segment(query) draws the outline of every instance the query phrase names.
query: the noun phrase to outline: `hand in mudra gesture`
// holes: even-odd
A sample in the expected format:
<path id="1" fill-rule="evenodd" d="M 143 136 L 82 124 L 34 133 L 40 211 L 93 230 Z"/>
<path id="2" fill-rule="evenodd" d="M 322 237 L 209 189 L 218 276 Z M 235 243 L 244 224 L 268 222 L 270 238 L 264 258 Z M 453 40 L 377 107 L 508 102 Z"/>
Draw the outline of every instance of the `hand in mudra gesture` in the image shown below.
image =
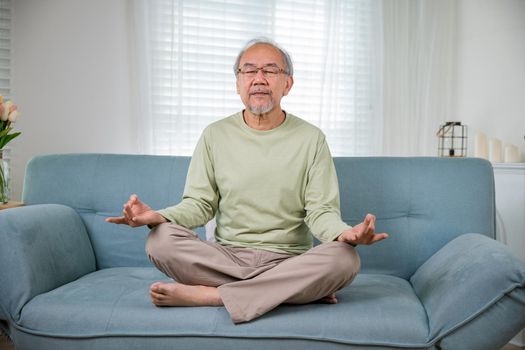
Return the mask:
<path id="1" fill-rule="evenodd" d="M 155 226 L 161 223 L 167 222 L 167 220 L 161 215 L 152 209 L 146 204 L 140 200 L 136 194 L 132 194 L 127 202 L 123 205 L 123 215 L 119 217 L 109 217 L 104 221 L 117 224 L 125 224 L 133 227 L 137 227 L 145 225 Z"/>
<path id="2" fill-rule="evenodd" d="M 369 245 L 377 242 L 384 239 L 388 238 L 388 233 L 375 233 L 375 225 L 376 217 L 371 214 L 367 214 L 363 222 L 354 226 L 350 229 L 344 231 L 338 236 L 337 241 L 343 242 L 354 245 L 354 246 L 360 244 Z"/>

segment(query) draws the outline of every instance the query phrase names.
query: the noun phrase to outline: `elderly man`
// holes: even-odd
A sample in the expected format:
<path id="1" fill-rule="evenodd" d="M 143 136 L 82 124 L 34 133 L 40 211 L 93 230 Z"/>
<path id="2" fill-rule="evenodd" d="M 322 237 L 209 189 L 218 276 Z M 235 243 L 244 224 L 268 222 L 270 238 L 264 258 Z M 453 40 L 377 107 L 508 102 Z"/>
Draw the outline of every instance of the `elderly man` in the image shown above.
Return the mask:
<path id="1" fill-rule="evenodd" d="M 156 306 L 225 306 L 234 323 L 250 321 L 273 309 L 282 303 L 303 304 L 321 300 L 328 303 L 337 303 L 335 292 L 349 284 L 355 277 L 360 267 L 359 257 L 354 247 L 359 244 L 371 244 L 388 237 L 386 233 L 375 234 L 375 217 L 369 213 L 362 223 L 350 228 L 340 217 L 338 184 L 335 169 L 324 134 L 316 127 L 283 110 L 280 103 L 293 86 L 293 67 L 289 55 L 274 42 L 263 38 L 250 41 L 240 52 L 234 65 L 237 92 L 247 109 L 212 124 L 205 129 L 195 149 L 188 172 L 183 199 L 178 205 L 155 212 L 134 194 L 124 206 L 122 217 L 107 218 L 108 222 L 133 226 L 149 225 L 152 229 L 146 244 L 146 251 L 151 261 L 176 283 L 154 283 L 150 288 L 151 299 Z M 205 224 L 216 216 L 215 242 L 201 241 L 191 229 Z M 323 243 L 313 248 L 311 233 Z"/>

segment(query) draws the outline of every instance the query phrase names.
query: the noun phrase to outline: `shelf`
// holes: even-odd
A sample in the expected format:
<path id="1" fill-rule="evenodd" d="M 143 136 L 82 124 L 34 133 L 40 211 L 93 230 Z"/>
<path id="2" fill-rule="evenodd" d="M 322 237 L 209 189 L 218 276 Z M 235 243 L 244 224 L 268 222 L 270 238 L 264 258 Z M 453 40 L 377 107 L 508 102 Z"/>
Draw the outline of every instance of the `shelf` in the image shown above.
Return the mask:
<path id="1" fill-rule="evenodd" d="M 19 207 L 25 205 L 21 202 L 9 202 L 5 204 L 0 204 L 0 210 L 12 208 Z"/>
<path id="2" fill-rule="evenodd" d="M 525 163 L 492 163 L 493 168 L 496 169 L 525 169 Z"/>

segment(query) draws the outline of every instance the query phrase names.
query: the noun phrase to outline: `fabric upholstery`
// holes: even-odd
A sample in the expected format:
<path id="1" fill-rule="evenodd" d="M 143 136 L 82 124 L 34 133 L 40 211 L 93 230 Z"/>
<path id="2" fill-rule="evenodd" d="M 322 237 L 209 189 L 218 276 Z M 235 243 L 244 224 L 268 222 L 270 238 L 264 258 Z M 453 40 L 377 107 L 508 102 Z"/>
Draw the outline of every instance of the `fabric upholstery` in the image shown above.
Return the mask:
<path id="1" fill-rule="evenodd" d="M 146 227 L 134 229 L 126 226 L 105 223 L 104 219 L 109 216 L 121 215 L 122 207 L 132 193 L 136 193 L 141 199 L 155 209 L 160 209 L 179 201 L 182 197 L 186 174 L 190 158 L 186 157 L 144 156 L 131 155 L 70 154 L 66 155 L 51 155 L 33 158 L 28 164 L 24 183 L 23 202 L 27 205 L 46 203 L 56 203 L 69 206 L 78 211 L 86 226 L 97 257 L 97 269 L 120 266 L 152 266 L 144 253 L 144 242 L 148 232 Z M 198 231 L 204 238 L 204 229 Z"/>
<path id="2" fill-rule="evenodd" d="M 9 315 L 16 320 L 25 304 L 37 295 L 47 292 L 95 270 L 95 261 L 92 249 L 84 227 L 77 213 L 71 208 L 61 205 L 37 205 L 0 211 L 0 221 L 2 225 L 0 231 L 0 267 L 4 269 L 9 268 L 9 273 L 0 273 L 0 307 L 5 315 Z"/>
<path id="3" fill-rule="evenodd" d="M 490 163 L 482 159 L 470 158 L 465 159 L 443 158 L 433 158 L 365 157 L 350 160 L 346 158 L 335 158 L 341 193 L 341 209 L 343 220 L 353 225 L 362 221 L 366 213 L 374 213 L 377 217 L 376 227 L 378 232 L 387 232 L 391 235 L 388 240 L 369 247 L 358 247 L 362 260 L 362 272 L 391 274 L 408 279 L 420 265 L 452 239 L 464 233 L 474 232 L 495 238 L 494 182 Z"/>
<path id="4" fill-rule="evenodd" d="M 523 307 L 525 304 L 524 291 L 524 287 L 518 287 L 504 295 L 489 307 L 479 312 L 472 318 L 461 323 L 448 334 L 439 336 L 436 340 L 435 345 L 441 349 L 488 350 L 501 349 L 514 336 L 523 329 L 524 325 L 523 319 L 524 313 Z M 459 290 L 457 286 L 454 291 Z"/>
<path id="5" fill-rule="evenodd" d="M 410 280 L 416 293 L 425 307 L 429 320 L 429 337 L 434 338 L 442 334 L 447 333 L 471 317 L 481 313 L 500 299 L 506 294 L 518 287 L 522 287 L 525 279 L 525 272 L 522 261 L 512 255 L 509 249 L 502 244 L 479 234 L 465 234 L 450 242 L 421 266 Z M 476 291 L 475 296 L 471 291 Z"/>
<path id="6" fill-rule="evenodd" d="M 354 283 L 338 294 L 340 303 L 336 305 L 317 304 L 305 305 L 286 305 L 255 322 L 238 325 L 233 325 L 224 307 L 176 308 L 158 308 L 151 303 L 147 292 L 150 284 L 167 278 L 153 268 L 112 268 L 98 271 L 47 293 L 35 297 L 24 309 L 18 325 L 31 333 L 35 330 L 53 337 L 85 337 L 134 335 L 153 336 L 192 336 L 233 338 L 238 337 L 279 339 L 294 338 L 309 339 L 331 343 L 372 344 L 420 345 L 425 343 L 428 331 L 425 311 L 411 287 L 407 281 L 393 276 L 369 275 L 358 276 Z M 277 323 L 286 327 L 274 327 Z M 382 332 L 376 332 L 379 324 Z"/>
<path id="7" fill-rule="evenodd" d="M 363 268 L 353 283 L 338 293 L 339 304 L 282 305 L 255 321 L 235 326 L 223 307 L 157 308 L 149 301 L 148 288 L 154 281 L 167 280 L 147 259 L 143 249 L 148 229 L 107 224 L 104 218 L 121 214 L 123 203 L 135 192 L 156 210 L 178 202 L 182 195 L 189 158 L 134 155 L 70 154 L 35 157 L 27 166 L 23 197 L 26 207 L 0 211 L 0 324 L 14 341 L 18 349 L 214 349 L 436 349 L 498 349 L 525 325 L 525 263 L 512 256 L 509 250 L 493 239 L 495 233 L 494 181 L 490 163 L 479 159 L 403 158 L 338 158 L 334 159 L 340 187 L 342 219 L 350 224 L 359 223 L 368 212 L 377 215 L 376 230 L 390 233 L 388 239 L 372 246 L 357 246 Z"/>
<path id="8" fill-rule="evenodd" d="M 479 159 L 411 158 L 380 157 L 355 158 L 334 158 L 339 180 L 342 218 L 351 225 L 360 222 L 368 212 L 377 215 L 377 230 L 388 232 L 391 239 L 370 247 L 358 248 L 363 261 L 362 272 L 391 274 L 408 279 L 421 264 L 450 240 L 463 233 L 475 232 L 494 237 L 495 231 L 494 185 L 490 163 Z M 86 224 L 97 258 L 97 268 L 124 266 L 151 266 L 143 253 L 144 241 L 148 231 L 144 228 L 135 229 L 104 223 L 106 216 L 120 215 L 123 204 L 133 192 L 156 210 L 178 202 L 182 196 L 189 158 L 183 157 L 84 154 L 42 156 L 33 159 L 28 165 L 24 188 L 23 201 L 28 204 L 57 203 L 70 206 L 78 211 Z M 204 229 L 199 229 L 199 235 L 204 238 Z"/>

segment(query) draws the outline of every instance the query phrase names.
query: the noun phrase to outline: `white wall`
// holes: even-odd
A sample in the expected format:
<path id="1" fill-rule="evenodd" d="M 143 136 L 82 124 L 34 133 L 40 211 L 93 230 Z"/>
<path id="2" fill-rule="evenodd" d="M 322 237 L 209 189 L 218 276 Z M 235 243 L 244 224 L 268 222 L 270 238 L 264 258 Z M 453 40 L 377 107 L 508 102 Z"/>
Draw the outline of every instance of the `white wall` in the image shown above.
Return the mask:
<path id="1" fill-rule="evenodd" d="M 505 143 L 515 144 L 521 149 L 521 160 L 525 162 L 525 0 L 461 0 L 459 4 L 458 31 L 457 105 L 455 118 L 464 122 L 469 126 L 470 147 L 475 134 L 480 131 L 491 137 L 497 137 Z"/>
<path id="2" fill-rule="evenodd" d="M 137 132 L 133 95 L 135 85 L 132 80 L 130 44 L 129 2 L 125 0 L 19 0 L 13 1 L 14 9 L 13 48 L 13 99 L 23 113 L 16 129 L 24 133 L 12 143 L 13 199 L 20 199 L 25 163 L 37 154 L 80 152 L 138 153 Z M 525 39 L 525 0 L 459 0 L 458 5 L 458 56 L 456 114 L 449 119 L 463 120 L 469 127 L 471 138 L 478 131 L 483 131 L 489 135 L 520 146 L 522 158 L 525 162 Z"/>
<path id="3" fill-rule="evenodd" d="M 13 199 L 20 199 L 25 166 L 27 161 L 35 155 L 53 153 L 92 152 L 119 153 L 136 153 L 136 126 L 132 117 L 128 17 L 127 0 L 25 0 L 12 2 L 14 7 L 12 73 L 13 100 L 19 107 L 22 116 L 15 128 L 23 134 L 12 143 Z"/>

